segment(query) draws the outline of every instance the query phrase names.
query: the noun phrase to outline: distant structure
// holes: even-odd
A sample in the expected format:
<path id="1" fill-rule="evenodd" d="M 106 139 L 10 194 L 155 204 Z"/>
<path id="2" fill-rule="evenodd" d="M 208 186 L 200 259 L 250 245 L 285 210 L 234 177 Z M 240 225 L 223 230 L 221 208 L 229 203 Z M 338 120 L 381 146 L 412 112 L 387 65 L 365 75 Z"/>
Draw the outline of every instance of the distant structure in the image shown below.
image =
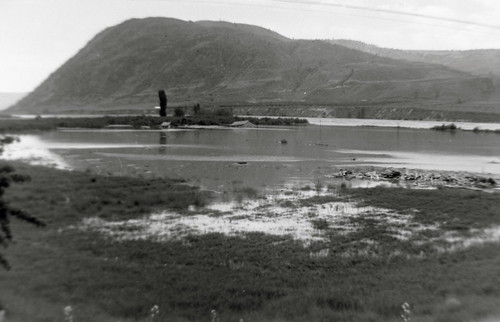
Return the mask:
<path id="1" fill-rule="evenodd" d="M 171 122 L 163 122 L 160 126 L 160 128 L 165 129 L 171 128 L 172 127 Z"/>
<path id="2" fill-rule="evenodd" d="M 253 128 L 257 127 L 256 125 L 251 122 L 247 120 L 243 120 L 245 121 L 238 121 L 234 122 L 228 126 L 231 126 L 229 127 L 244 128 Z"/>
<path id="3" fill-rule="evenodd" d="M 159 114 L 162 117 L 166 117 L 167 114 L 166 110 L 167 106 L 167 97 L 164 89 L 158 91 L 160 107 Z"/>

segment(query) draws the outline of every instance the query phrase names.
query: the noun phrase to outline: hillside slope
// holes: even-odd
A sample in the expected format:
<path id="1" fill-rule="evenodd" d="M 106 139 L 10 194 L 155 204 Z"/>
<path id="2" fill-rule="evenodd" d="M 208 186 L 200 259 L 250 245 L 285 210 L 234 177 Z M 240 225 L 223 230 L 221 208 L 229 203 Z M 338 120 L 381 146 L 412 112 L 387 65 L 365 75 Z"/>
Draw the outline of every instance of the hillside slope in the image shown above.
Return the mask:
<path id="1" fill-rule="evenodd" d="M 363 51 L 372 54 L 390 58 L 422 62 L 443 65 L 451 68 L 469 73 L 473 75 L 491 76 L 500 77 L 500 49 L 490 49 L 468 50 L 458 51 L 460 50 L 439 50 L 435 51 L 429 50 L 405 50 L 385 48 L 375 46 L 358 41 L 339 39 L 330 41 L 332 43 Z"/>
<path id="2" fill-rule="evenodd" d="M 73 57 L 57 70 L 34 91 L 11 108 L 9 112 L 40 113 L 70 111 L 82 112 L 103 109 L 139 109 L 154 106 L 157 102 L 157 91 L 161 88 L 166 89 L 170 105 L 188 105 L 197 102 L 204 104 L 266 103 L 300 102 L 307 104 L 347 104 L 363 102 L 414 102 L 421 104 L 428 102 L 450 103 L 488 99 L 496 90 L 490 77 L 475 76 L 440 65 L 388 58 L 320 40 L 292 40 L 260 27 L 222 22 L 189 22 L 166 18 L 146 18 L 129 20 L 101 32 Z"/>

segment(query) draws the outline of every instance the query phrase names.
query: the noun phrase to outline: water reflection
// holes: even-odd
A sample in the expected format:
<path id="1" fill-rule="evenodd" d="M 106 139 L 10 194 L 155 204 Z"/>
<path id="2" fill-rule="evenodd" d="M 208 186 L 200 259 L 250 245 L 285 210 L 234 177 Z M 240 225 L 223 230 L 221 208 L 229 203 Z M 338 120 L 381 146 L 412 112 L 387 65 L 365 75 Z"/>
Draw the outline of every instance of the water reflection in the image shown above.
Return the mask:
<path id="1" fill-rule="evenodd" d="M 167 132 L 161 131 L 159 133 L 159 148 L 158 150 L 160 154 L 164 154 L 166 153 L 167 145 Z"/>
<path id="2" fill-rule="evenodd" d="M 396 147 L 399 151 L 400 143 L 400 129 L 398 126 L 396 129 Z"/>

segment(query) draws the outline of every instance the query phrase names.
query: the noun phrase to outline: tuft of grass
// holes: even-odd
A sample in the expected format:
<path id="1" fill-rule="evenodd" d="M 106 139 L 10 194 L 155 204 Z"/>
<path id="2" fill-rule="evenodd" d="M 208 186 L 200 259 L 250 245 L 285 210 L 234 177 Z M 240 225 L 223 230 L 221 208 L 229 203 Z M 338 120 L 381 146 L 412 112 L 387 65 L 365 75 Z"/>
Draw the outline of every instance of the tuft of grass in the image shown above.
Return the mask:
<path id="1" fill-rule="evenodd" d="M 325 230 L 329 228 L 329 223 L 327 220 L 323 219 L 315 219 L 317 220 L 312 220 L 311 222 L 314 228 L 320 230 Z"/>
<path id="2" fill-rule="evenodd" d="M 340 197 L 333 195 L 326 195 L 324 196 L 315 196 L 308 198 L 299 200 L 301 206 L 306 206 L 304 207 L 327 203 L 343 201 L 344 199 Z"/>
<path id="3" fill-rule="evenodd" d="M 314 187 L 317 192 L 319 192 L 323 189 L 324 185 L 323 181 L 319 178 L 315 180 Z"/>
<path id="4" fill-rule="evenodd" d="M 235 188 L 231 195 L 232 195 L 235 200 L 240 203 L 248 199 L 255 199 L 259 197 L 259 194 L 257 190 L 251 187 L 237 187 L 239 188 Z"/>

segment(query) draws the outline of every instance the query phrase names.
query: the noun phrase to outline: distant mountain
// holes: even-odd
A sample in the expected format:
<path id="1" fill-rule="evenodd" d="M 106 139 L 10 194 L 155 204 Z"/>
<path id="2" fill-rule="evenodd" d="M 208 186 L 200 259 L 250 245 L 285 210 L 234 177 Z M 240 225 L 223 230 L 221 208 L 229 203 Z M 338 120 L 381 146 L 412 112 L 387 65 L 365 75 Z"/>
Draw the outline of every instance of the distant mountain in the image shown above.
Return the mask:
<path id="1" fill-rule="evenodd" d="M 19 101 L 19 100 L 28 94 L 29 93 L 11 92 L 0 92 L 0 110 L 4 110 L 5 109 Z"/>
<path id="2" fill-rule="evenodd" d="M 390 58 L 429 63 L 435 64 L 439 64 L 474 75 L 485 76 L 490 76 L 500 77 L 500 49 L 463 50 L 465 51 L 451 50 L 441 50 L 437 51 L 427 50 L 406 50 L 383 48 L 368 44 L 359 41 L 339 39 L 330 41 L 331 43 L 340 45 L 372 54 Z"/>
<path id="3" fill-rule="evenodd" d="M 143 109 L 157 105 L 157 89 L 166 89 L 170 105 L 211 104 L 282 104 L 286 102 L 309 104 L 375 104 L 397 102 L 410 102 L 420 106 L 429 103 L 451 103 L 488 100 L 496 91 L 495 83 L 489 76 L 479 76 L 438 64 L 395 59 L 320 40 L 292 40 L 269 30 L 254 26 L 211 21 L 189 22 L 166 18 L 146 18 L 129 20 L 101 32 L 73 57 L 57 70 L 34 91 L 14 106 L 10 111 L 38 113 L 111 109 Z"/>

